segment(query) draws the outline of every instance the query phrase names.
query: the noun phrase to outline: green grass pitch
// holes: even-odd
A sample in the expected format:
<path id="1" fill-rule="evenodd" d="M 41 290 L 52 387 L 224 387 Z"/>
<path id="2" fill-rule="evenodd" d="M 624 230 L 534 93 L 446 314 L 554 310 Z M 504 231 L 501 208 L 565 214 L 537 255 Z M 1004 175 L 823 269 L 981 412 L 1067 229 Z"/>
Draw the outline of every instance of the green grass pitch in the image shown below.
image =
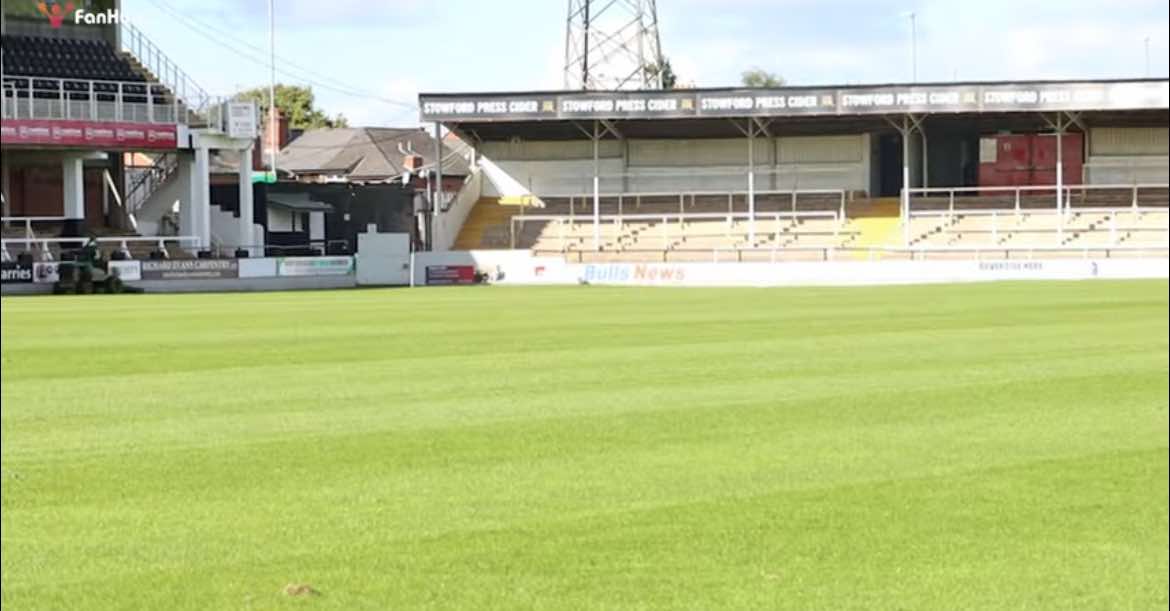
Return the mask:
<path id="1" fill-rule="evenodd" d="M 1164 280 L 839 289 L 735 290 L 622 289 L 597 287 L 388 290 L 282 294 L 3 299 L 2 313 L 2 603 L 5 611 L 32 609 L 1041 609 L 1154 609 L 1168 606 L 1168 285 Z M 307 585 L 316 595 L 289 595 L 288 585 Z"/>

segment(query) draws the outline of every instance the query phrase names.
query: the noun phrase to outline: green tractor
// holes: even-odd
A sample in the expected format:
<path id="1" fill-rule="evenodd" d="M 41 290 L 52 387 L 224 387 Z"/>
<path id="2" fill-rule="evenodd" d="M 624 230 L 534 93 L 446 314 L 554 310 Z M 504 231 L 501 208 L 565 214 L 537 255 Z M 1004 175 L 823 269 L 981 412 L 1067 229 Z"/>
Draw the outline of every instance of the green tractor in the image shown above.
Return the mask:
<path id="1" fill-rule="evenodd" d="M 95 239 L 91 238 L 83 248 L 76 252 L 73 260 L 63 260 L 57 266 L 58 279 L 53 288 L 54 294 L 90 294 L 99 293 L 116 294 L 126 292 L 142 292 L 141 290 L 126 286 L 118 275 L 116 270 L 112 272 L 108 261 L 104 257 Z"/>

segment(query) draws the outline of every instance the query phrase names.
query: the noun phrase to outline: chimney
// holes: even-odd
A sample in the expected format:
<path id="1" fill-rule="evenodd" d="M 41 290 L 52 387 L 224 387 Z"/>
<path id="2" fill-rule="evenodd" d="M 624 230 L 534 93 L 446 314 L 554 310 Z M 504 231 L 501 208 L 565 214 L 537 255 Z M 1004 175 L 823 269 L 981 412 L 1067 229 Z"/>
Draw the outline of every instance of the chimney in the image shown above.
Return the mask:
<path id="1" fill-rule="evenodd" d="M 265 165 L 267 165 L 268 156 L 272 153 L 274 146 L 276 154 L 288 144 L 289 138 L 289 122 L 288 117 L 277 108 L 276 113 L 277 116 L 275 121 L 277 125 L 276 134 L 272 134 L 272 121 L 266 114 L 263 129 Z"/>
<path id="2" fill-rule="evenodd" d="M 409 154 L 404 157 L 403 166 L 409 171 L 414 172 L 422 168 L 424 164 L 424 160 L 422 156 L 414 154 Z"/>

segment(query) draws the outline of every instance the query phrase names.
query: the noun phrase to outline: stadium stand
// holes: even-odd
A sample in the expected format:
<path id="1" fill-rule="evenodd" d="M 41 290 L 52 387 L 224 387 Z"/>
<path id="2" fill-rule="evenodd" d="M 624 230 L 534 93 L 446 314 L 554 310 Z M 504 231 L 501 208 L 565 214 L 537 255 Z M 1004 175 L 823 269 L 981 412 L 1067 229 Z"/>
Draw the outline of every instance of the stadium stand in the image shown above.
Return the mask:
<path id="1" fill-rule="evenodd" d="M 147 82 L 153 80 L 106 41 L 101 40 L 4 35 L 2 43 L 5 95 L 12 99 L 26 99 L 30 96 L 40 99 L 54 99 L 66 94 L 71 101 L 87 101 L 92 94 L 99 101 L 115 101 L 120 94 L 125 103 L 145 103 L 149 86 L 155 104 L 162 105 L 171 99 L 170 92 L 161 85 Z"/>
<path id="2" fill-rule="evenodd" d="M 856 228 L 848 227 L 842 214 L 845 193 L 768 194 L 757 196 L 755 224 L 750 223 L 744 198 L 734 194 L 722 195 L 639 196 L 603 199 L 600 206 L 602 254 L 592 253 L 593 228 L 591 211 L 580 198 L 551 198 L 544 201 L 544 207 L 530 212 L 527 207 L 502 205 L 497 198 L 480 199 L 456 242 L 456 248 L 525 248 L 540 254 L 564 254 L 583 259 L 710 260 L 721 252 L 734 253 L 736 259 L 755 256 L 786 259 L 825 258 L 825 251 L 848 247 L 860 236 Z"/>
<path id="3" fill-rule="evenodd" d="M 592 202 L 587 198 L 547 198 L 541 208 L 501 203 L 501 198 L 480 198 L 455 242 L 456 250 L 523 248 L 541 255 L 562 255 L 577 261 L 821 260 L 852 251 L 866 259 L 904 240 L 896 198 L 853 199 L 842 209 L 836 195 L 800 194 L 794 207 L 790 195 L 758 195 L 755 228 L 750 226 L 744 200 L 738 197 L 609 197 L 601 200 L 599 234 L 602 249 L 595 253 Z M 1075 257 L 1082 249 L 1143 248 L 1164 252 L 1170 235 L 1166 188 L 1143 189 L 1135 196 L 1127 189 L 1082 189 L 1070 194 L 1065 214 L 1056 214 L 1053 194 L 1003 195 L 971 195 L 916 199 L 906 235 L 906 248 L 929 258 L 945 258 L 954 251 L 1060 249 Z"/>
<path id="4" fill-rule="evenodd" d="M 144 77 L 135 70 L 108 42 L 100 40 L 22 36 L 6 36 L 2 40 L 6 74 L 14 75 L 98 79 L 117 81 L 146 81 Z"/>
<path id="5" fill-rule="evenodd" d="M 1055 194 L 968 196 L 914 200 L 907 235 L 910 247 L 922 249 L 976 249 L 985 248 L 1026 250 L 1033 248 L 1049 249 L 1054 248 L 1077 249 L 1111 247 L 1140 248 L 1165 248 L 1170 240 L 1167 188 L 1161 187 L 1140 189 L 1136 188 L 1071 188 L 1063 213 L 1054 208 Z"/>

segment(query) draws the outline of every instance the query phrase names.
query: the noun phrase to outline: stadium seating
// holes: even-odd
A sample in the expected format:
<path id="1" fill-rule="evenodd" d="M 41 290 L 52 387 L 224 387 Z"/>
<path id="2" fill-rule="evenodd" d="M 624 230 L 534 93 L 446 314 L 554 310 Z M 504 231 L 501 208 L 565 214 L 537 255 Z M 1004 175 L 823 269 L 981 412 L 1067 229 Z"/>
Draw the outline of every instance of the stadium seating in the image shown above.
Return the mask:
<path id="1" fill-rule="evenodd" d="M 956 211 L 953 215 L 914 216 L 910 226 L 911 245 L 916 247 L 983 248 L 1101 248 L 1109 246 L 1138 247 L 1165 247 L 1170 237 L 1170 216 L 1165 209 L 1132 208 L 1072 210 L 1063 216 L 1053 210 Z"/>
<path id="2" fill-rule="evenodd" d="M 794 214 L 789 196 L 767 195 L 758 197 L 754 240 L 746 219 L 746 203 L 741 196 L 729 197 L 603 198 L 600 203 L 600 252 L 595 250 L 592 199 L 549 198 L 541 208 L 503 205 L 497 199 L 483 198 L 475 205 L 455 245 L 455 249 L 527 249 L 542 255 L 564 256 L 573 261 L 744 261 L 817 260 L 844 256 L 852 258 L 970 258 L 973 251 L 1061 249 L 1070 256 L 1082 256 L 1086 250 L 1134 249 L 1149 248 L 1151 254 L 1164 254 L 1170 233 L 1165 190 L 1148 189 L 1139 194 L 1137 208 L 1129 192 L 1074 192 L 1069 211 L 1061 218 L 1052 205 L 1054 193 L 1023 196 L 1017 212 L 1014 195 L 956 198 L 956 210 L 948 211 L 949 200 L 916 201 L 908 232 L 913 252 L 903 251 L 903 233 L 896 199 L 856 200 L 849 202 L 847 219 L 839 219 L 840 197 L 813 194 L 800 196 Z"/>
<path id="3" fill-rule="evenodd" d="M 99 100 L 110 101 L 115 99 L 120 84 L 126 102 L 144 102 L 147 91 L 146 76 L 134 68 L 128 60 L 105 41 L 63 38 L 7 36 L 2 37 L 2 47 L 5 88 L 13 91 L 7 95 L 27 97 L 31 89 L 33 96 L 39 98 L 54 98 L 60 96 L 62 88 L 72 100 L 87 100 L 91 89 Z M 167 90 L 159 85 L 150 85 L 155 104 L 165 103 Z"/>
<path id="4" fill-rule="evenodd" d="M 839 195 L 800 195 L 793 213 L 791 196 L 764 195 L 757 198 L 754 240 L 746 214 L 747 202 L 740 196 L 720 196 L 664 198 L 604 198 L 599 206 L 603 219 L 598 228 L 602 253 L 593 253 L 594 231 L 591 200 L 546 199 L 544 209 L 515 209 L 508 217 L 497 211 L 508 207 L 482 201 L 477 208 L 497 209 L 491 217 L 501 222 L 484 228 L 481 222 L 490 215 L 473 211 L 471 218 L 481 221 L 476 230 L 481 237 L 477 247 L 530 249 L 539 254 L 562 254 L 578 260 L 628 260 L 707 261 L 717 258 L 742 260 L 823 259 L 828 251 L 849 246 L 858 236 L 858 231 L 844 226 L 839 214 L 841 204 Z M 461 238 L 470 237 L 466 228 Z"/>

